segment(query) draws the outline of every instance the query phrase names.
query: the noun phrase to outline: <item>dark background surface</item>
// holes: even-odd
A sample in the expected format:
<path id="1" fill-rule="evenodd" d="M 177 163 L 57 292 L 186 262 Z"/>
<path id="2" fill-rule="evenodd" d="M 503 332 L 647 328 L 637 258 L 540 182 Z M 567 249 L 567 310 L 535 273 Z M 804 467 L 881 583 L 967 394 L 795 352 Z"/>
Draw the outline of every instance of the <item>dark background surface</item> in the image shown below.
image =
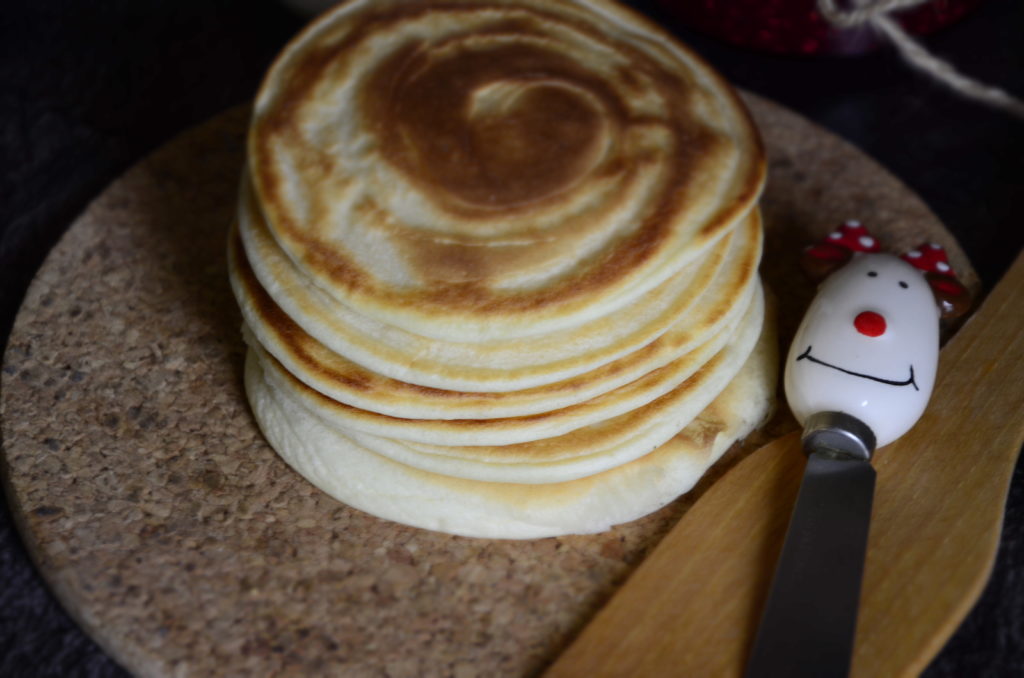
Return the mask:
<path id="1" fill-rule="evenodd" d="M 175 134 L 251 97 L 271 58 L 305 21 L 271 0 L 5 0 L 0 6 L 0 341 L 4 346 L 24 290 L 49 248 L 86 204 L 127 168 Z M 1024 244 L 1024 223 L 1018 203 L 1024 191 L 1024 122 L 957 98 L 904 66 L 890 49 L 857 58 L 803 58 L 765 55 L 735 48 L 684 29 L 656 4 L 643 2 L 641 9 L 680 35 L 736 84 L 784 104 L 854 143 L 896 174 L 923 198 L 960 241 L 988 288 L 994 285 Z M 70 621 L 33 570 L 4 505 L 0 507 L 0 676 L 120 676 L 124 673 Z M 1024 478 L 1018 469 L 1010 494 L 1004 533 L 994 575 L 978 604 L 925 676 L 1024 676 Z M 967 19 L 925 40 L 929 48 L 970 74 L 1024 96 L 1024 4 L 1016 0 L 988 0 Z M 978 450 L 949 453 L 984 453 L 983 440 Z"/>

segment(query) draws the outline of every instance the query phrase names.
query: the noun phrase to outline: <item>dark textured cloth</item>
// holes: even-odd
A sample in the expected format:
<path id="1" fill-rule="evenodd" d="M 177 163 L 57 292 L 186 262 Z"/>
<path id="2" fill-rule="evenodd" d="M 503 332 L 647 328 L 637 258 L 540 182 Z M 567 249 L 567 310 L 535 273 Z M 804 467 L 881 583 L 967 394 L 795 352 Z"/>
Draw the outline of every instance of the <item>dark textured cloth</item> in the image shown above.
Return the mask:
<path id="1" fill-rule="evenodd" d="M 176 133 L 250 97 L 270 59 L 303 22 L 275 2 L 250 0 L 6 0 L 0 8 L 0 336 L 4 344 L 25 287 L 51 245 L 93 196 L 133 163 Z M 960 100 L 905 68 L 890 51 L 854 59 L 774 57 L 735 49 L 680 28 L 661 6 L 643 2 L 640 8 L 677 32 L 735 83 L 787 105 L 862 147 L 916 190 L 961 242 L 988 287 L 997 280 L 1024 243 L 1019 203 L 1024 181 L 1024 123 Z M 118 676 L 124 674 L 65 614 L 34 571 L 4 508 L 0 521 L 0 676 Z M 992 581 L 975 610 L 927 672 L 928 676 L 1024 676 L 1024 479 L 1018 471 L 1011 493 L 1001 550 Z M 989 0 L 967 20 L 927 40 L 930 47 L 968 72 L 1024 95 L 1024 5 L 1014 0 Z M 984 454 L 983 440 L 978 450 L 949 452 Z"/>

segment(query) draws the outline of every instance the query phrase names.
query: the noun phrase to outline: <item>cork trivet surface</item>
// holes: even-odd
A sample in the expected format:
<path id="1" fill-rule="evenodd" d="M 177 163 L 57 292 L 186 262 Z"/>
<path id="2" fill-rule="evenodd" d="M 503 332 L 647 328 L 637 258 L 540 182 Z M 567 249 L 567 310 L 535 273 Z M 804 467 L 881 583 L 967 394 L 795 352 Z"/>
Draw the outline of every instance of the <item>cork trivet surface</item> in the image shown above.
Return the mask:
<path id="1" fill-rule="evenodd" d="M 242 161 L 247 110 L 237 108 L 176 139 L 112 184 L 71 227 L 40 269 L 18 317 L 3 361 L 1 411 L 7 490 L 17 522 L 39 569 L 72 615 L 118 662 L 139 675 L 517 676 L 534 674 L 550 662 L 723 467 L 716 467 L 695 491 L 652 515 L 599 535 L 516 541 L 467 539 L 410 528 L 371 517 L 327 497 L 289 469 L 263 441 L 249 413 L 242 387 L 243 347 L 239 333 L 240 320 L 227 283 L 224 248 Z M 812 292 L 795 271 L 799 248 L 847 218 L 860 218 L 886 245 L 906 250 L 926 239 L 941 242 L 970 287 L 978 283 L 961 251 L 927 208 L 906 187 L 851 146 L 775 105 L 749 97 L 770 153 L 770 180 L 763 202 L 767 228 L 764 275 L 780 300 L 782 335 L 787 338 Z M 778 422 L 761 440 L 787 426 Z"/>

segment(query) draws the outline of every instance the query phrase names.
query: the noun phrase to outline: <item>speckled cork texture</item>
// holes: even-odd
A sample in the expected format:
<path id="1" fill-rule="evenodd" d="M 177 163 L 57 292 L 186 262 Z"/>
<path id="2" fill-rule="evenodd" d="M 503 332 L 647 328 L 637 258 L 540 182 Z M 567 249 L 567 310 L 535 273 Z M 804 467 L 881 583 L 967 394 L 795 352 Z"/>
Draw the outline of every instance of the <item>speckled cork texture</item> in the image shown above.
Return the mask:
<path id="1" fill-rule="evenodd" d="M 694 492 L 651 516 L 599 535 L 518 542 L 469 539 L 433 533 L 379 520 L 331 500 L 289 469 L 263 441 L 249 413 L 241 385 L 243 347 L 225 268 L 225 246 L 243 155 L 247 109 L 228 112 L 165 146 L 106 190 L 75 223 L 50 255 L 30 289 L 11 336 L 2 371 L 2 427 L 8 497 L 36 563 L 66 607 L 105 649 L 130 671 L 147 676 L 533 676 L 546 666 L 721 470 L 721 464 Z M 787 337 L 812 291 L 795 270 L 799 248 L 850 217 L 863 220 L 886 245 L 906 249 L 928 239 L 942 243 L 970 287 L 978 284 L 960 250 L 925 206 L 902 184 L 850 146 L 773 104 L 749 98 L 771 155 L 769 186 L 763 202 L 768 232 L 764 273 L 780 300 L 783 338 Z M 759 441 L 793 424 L 782 417 Z"/>

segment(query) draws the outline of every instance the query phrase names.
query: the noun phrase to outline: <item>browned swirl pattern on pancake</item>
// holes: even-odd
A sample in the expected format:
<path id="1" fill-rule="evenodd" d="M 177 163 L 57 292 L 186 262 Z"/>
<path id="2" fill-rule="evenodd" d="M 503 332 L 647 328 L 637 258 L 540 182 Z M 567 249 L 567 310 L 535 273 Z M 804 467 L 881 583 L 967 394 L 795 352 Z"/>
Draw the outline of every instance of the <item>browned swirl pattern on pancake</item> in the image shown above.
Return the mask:
<path id="1" fill-rule="evenodd" d="M 284 51 L 260 89 L 250 136 L 250 167 L 261 206 L 280 245 L 316 285 L 361 312 L 424 335 L 472 341 L 484 337 L 521 335 L 574 324 L 625 305 L 700 254 L 750 209 L 763 183 L 763 159 L 756 133 L 735 94 L 711 70 L 652 25 L 622 8 L 603 2 L 405 2 L 391 1 L 348 3 L 310 27 Z"/>

